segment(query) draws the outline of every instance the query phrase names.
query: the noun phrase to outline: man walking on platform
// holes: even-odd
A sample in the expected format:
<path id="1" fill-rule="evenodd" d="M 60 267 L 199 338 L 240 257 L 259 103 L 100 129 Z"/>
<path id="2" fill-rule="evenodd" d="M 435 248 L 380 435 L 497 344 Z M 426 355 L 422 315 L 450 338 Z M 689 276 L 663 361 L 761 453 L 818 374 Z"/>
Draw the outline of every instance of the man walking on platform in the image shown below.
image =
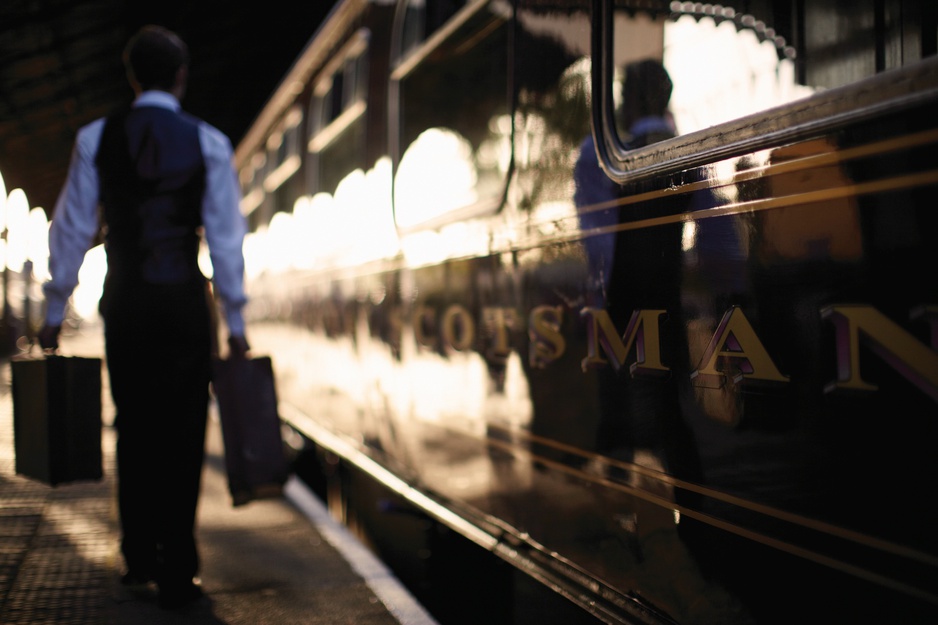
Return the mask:
<path id="1" fill-rule="evenodd" d="M 203 596 L 195 580 L 200 566 L 194 530 L 203 463 L 214 330 L 209 284 L 197 265 L 200 240 L 204 233 L 213 265 L 213 284 L 223 303 L 231 356 L 245 358 L 249 349 L 241 311 L 245 302 L 242 246 L 246 225 L 239 209 L 240 192 L 233 167 L 231 141 L 214 127 L 181 111 L 180 101 L 187 85 L 188 48 L 173 32 L 151 25 L 140 30 L 129 42 L 123 56 L 136 97 L 131 108 L 88 124 L 78 132 L 68 176 L 54 211 L 49 235 L 51 280 L 44 285 L 48 312 L 38 340 L 45 350 L 56 350 L 68 298 L 76 286 L 80 265 L 99 232 L 99 205 L 102 211 L 108 270 L 99 307 L 104 323 L 105 351 L 116 414 L 119 507 L 122 533 L 121 547 L 127 570 L 121 582 L 130 585 L 157 583 L 161 607 L 177 609 Z"/>

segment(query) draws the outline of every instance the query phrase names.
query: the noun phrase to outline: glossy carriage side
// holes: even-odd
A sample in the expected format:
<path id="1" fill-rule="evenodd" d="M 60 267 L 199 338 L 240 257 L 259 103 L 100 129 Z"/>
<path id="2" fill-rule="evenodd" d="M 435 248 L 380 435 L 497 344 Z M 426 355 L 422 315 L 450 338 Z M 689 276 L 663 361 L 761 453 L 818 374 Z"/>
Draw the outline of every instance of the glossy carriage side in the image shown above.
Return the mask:
<path id="1" fill-rule="evenodd" d="M 917 63 L 759 114 L 680 136 L 642 151 L 606 155 L 606 170 L 624 184 L 609 201 L 574 207 L 574 166 L 589 124 L 590 5 L 576 2 L 469 2 L 436 14 L 439 4 L 401 3 L 392 21 L 379 5 L 345 2 L 313 40 L 238 156 L 244 164 L 266 142 L 268 187 L 251 213 L 257 229 L 297 255 L 254 275 L 256 340 L 277 356 L 285 416 L 325 453 L 323 467 L 339 467 L 329 492 L 349 521 L 386 555 L 412 529 L 393 514 L 374 512 L 373 481 L 609 622 L 879 622 L 898 612 L 911 622 L 926 622 L 935 612 L 936 543 L 926 487 L 935 478 L 935 355 L 929 322 L 936 277 L 919 269 L 909 281 L 897 277 L 930 264 L 935 234 L 930 202 L 935 189 L 934 60 Z M 659 31 L 696 7 L 647 4 L 619 16 L 629 34 L 637 27 Z M 656 168 L 633 180 L 616 172 L 629 159 L 644 159 Z M 595 242 L 615 243 L 599 265 L 587 261 Z M 294 130 L 301 139 L 293 166 L 283 145 Z M 595 128 L 616 139 L 608 116 Z M 612 218 L 584 228 L 589 214 Z"/>

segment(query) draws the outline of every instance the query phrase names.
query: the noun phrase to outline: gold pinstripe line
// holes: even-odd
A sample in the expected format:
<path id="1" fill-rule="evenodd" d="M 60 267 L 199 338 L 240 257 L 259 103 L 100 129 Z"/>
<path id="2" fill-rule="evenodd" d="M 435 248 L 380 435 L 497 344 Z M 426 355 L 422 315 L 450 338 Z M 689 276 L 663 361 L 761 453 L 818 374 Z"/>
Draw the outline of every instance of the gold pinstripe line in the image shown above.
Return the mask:
<path id="1" fill-rule="evenodd" d="M 582 207 L 579 213 L 588 213 L 615 207 L 629 205 L 675 195 L 681 195 L 705 189 L 732 186 L 742 182 L 810 169 L 832 164 L 845 163 L 859 158 L 888 153 L 938 142 L 938 128 L 898 138 L 889 139 L 869 144 L 816 155 L 810 155 L 787 162 L 762 166 L 739 172 L 730 178 L 704 180 L 673 188 L 642 193 Z"/>
<path id="2" fill-rule="evenodd" d="M 545 458 L 494 439 L 488 439 L 487 444 L 510 453 L 514 456 L 525 455 L 557 470 L 578 477 L 584 477 L 596 483 L 615 489 L 657 505 L 677 511 L 681 514 L 756 542 L 851 575 L 900 591 L 933 604 L 938 604 L 938 595 L 856 565 L 851 564 L 781 540 L 766 536 L 723 520 L 680 505 L 674 502 L 635 487 L 584 473 L 567 465 Z M 896 546 L 899 550 L 908 551 L 904 548 Z M 884 542 L 870 539 L 878 544 Z"/>
<path id="3" fill-rule="evenodd" d="M 938 169 L 925 172 L 905 175 L 885 179 L 802 193 L 734 203 L 704 210 L 650 218 L 611 226 L 537 237 L 536 242 L 520 245 L 518 249 L 528 249 L 544 245 L 569 242 L 595 235 L 640 229 L 653 226 L 692 221 L 737 214 L 750 214 L 766 210 L 812 204 L 830 200 L 912 188 L 938 183 Z"/>
<path id="4" fill-rule="evenodd" d="M 578 455 L 586 459 L 599 460 L 608 465 L 639 474 L 677 488 L 698 494 L 784 521 L 876 549 L 918 561 L 933 566 L 938 566 L 938 558 L 910 548 L 826 523 L 768 506 L 679 479 L 639 465 L 620 461 L 540 436 L 494 424 L 489 424 L 490 428 L 501 430 L 511 435 L 523 437 L 531 442 Z M 527 454 L 541 462 L 555 464 L 569 474 L 591 481 L 621 487 L 631 492 L 638 489 L 602 478 L 569 466 L 544 458 L 520 448 L 520 453 Z M 506 450 L 519 449 L 509 443 L 489 438 L 488 442 Z M 677 508 L 673 502 L 648 494 L 667 507 Z"/>

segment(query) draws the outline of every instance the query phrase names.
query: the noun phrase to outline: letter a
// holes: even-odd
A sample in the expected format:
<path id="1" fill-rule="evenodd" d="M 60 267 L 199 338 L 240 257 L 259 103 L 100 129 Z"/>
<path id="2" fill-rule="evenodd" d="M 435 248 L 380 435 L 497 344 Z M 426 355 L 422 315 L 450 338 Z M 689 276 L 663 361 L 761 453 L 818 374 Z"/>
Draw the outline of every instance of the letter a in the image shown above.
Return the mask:
<path id="1" fill-rule="evenodd" d="M 752 381 L 787 382 L 789 378 L 780 373 L 746 317 L 739 307 L 734 306 L 725 313 L 701 359 L 703 365 L 691 374 L 695 386 L 711 386 L 704 383 L 707 378 L 717 378 L 724 381 L 731 372 L 733 384 Z"/>

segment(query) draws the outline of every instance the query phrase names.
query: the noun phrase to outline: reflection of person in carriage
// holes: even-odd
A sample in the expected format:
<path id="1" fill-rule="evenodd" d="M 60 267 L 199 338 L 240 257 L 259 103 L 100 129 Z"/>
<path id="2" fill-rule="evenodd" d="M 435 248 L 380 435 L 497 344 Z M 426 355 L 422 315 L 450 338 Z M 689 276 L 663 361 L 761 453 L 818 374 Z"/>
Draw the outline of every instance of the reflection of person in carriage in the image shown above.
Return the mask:
<path id="1" fill-rule="evenodd" d="M 639 148 L 675 136 L 676 132 L 668 107 L 673 84 L 665 68 L 656 60 L 646 59 L 625 65 L 622 94 L 623 98 L 620 116 L 622 127 L 627 129 L 626 145 L 628 149 Z M 580 223 L 583 230 L 607 227 L 618 223 L 618 208 L 614 206 L 597 210 L 597 206 L 615 199 L 621 192 L 619 186 L 609 179 L 601 169 L 592 135 L 588 135 L 581 145 L 579 157 L 574 170 L 575 189 L 574 200 L 580 212 Z M 603 292 L 607 289 L 615 245 L 615 233 L 607 233 L 589 237 L 586 241 L 591 280 L 600 279 Z"/>
<path id="2" fill-rule="evenodd" d="M 618 372 L 608 364 L 598 370 L 601 413 L 596 440 L 596 450 L 617 460 L 650 464 L 655 468 L 686 476 L 689 468 L 696 474 L 696 458 L 687 428 L 681 420 L 679 379 L 687 379 L 687 349 L 682 328 L 680 303 L 682 223 L 675 223 L 600 233 L 585 238 L 590 280 L 589 305 L 605 309 L 619 333 L 626 328 L 632 311 L 638 309 L 658 309 L 668 311 L 662 319 L 662 359 L 671 371 L 667 377 L 631 379 L 626 365 Z M 676 130 L 668 108 L 673 85 L 667 71 L 659 61 L 648 59 L 628 64 L 624 69 L 621 115 L 622 128 L 627 129 L 626 145 L 630 150 L 676 136 Z M 619 186 L 608 178 L 600 167 L 592 136 L 583 142 L 574 174 L 576 185 L 574 199 L 579 211 L 582 229 L 611 228 L 620 223 L 620 206 L 614 200 L 636 190 Z"/>

